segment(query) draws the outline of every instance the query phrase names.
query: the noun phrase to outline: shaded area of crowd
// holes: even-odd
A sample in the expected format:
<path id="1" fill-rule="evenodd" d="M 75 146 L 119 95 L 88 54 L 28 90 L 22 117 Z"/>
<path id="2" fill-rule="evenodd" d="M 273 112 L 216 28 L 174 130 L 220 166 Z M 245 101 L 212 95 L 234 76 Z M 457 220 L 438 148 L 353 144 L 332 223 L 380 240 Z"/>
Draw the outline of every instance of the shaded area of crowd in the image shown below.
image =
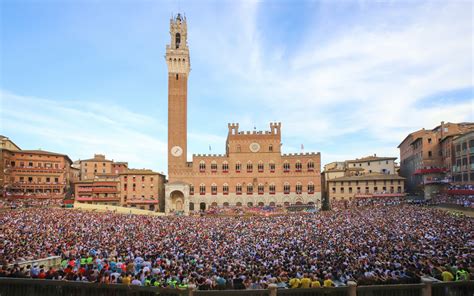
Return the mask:
<path id="1" fill-rule="evenodd" d="M 159 217 L 86 212 L 75 210 L 34 208 L 2 212 L 0 218 L 0 258 L 2 265 L 0 276 L 26 277 L 108 283 L 179 287 L 195 284 L 201 289 L 261 289 L 273 282 L 281 288 L 332 286 L 355 280 L 359 285 L 409 283 L 419 282 L 420 276 L 427 275 L 446 280 L 460 280 L 472 278 L 474 251 L 474 219 L 452 215 L 437 209 L 407 205 L 357 207 L 325 212 L 274 216 L 238 217 Z M 42 258 L 56 255 L 62 256 L 61 268 L 48 270 L 37 265 L 24 268 L 6 265 L 19 261 Z"/>

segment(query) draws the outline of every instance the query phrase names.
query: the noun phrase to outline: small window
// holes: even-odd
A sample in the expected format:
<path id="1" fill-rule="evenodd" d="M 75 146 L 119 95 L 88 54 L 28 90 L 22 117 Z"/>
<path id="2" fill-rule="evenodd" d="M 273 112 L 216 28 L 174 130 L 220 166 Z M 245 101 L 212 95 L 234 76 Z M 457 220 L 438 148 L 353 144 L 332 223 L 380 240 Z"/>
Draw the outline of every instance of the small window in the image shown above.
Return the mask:
<path id="1" fill-rule="evenodd" d="M 206 186 L 203 184 L 201 184 L 200 187 L 200 195 L 204 195 L 206 192 Z"/>
<path id="2" fill-rule="evenodd" d="M 296 189 L 296 193 L 299 194 L 303 193 L 302 192 L 302 185 L 301 183 L 297 183 L 295 189 Z"/>
<path id="3" fill-rule="evenodd" d="M 228 163 L 226 162 L 225 161 L 222 165 L 222 171 L 225 173 L 227 173 L 229 169 Z"/>
<path id="4" fill-rule="evenodd" d="M 206 165 L 204 161 L 201 161 L 199 164 L 199 171 L 201 172 L 205 172 L 206 168 Z"/>
<path id="5" fill-rule="evenodd" d="M 228 195 L 229 191 L 229 188 L 227 184 L 224 184 L 223 187 L 223 193 L 224 195 Z"/>
<path id="6" fill-rule="evenodd" d="M 247 172 L 250 173 L 253 171 L 253 164 L 250 162 L 248 162 L 247 165 Z"/>
<path id="7" fill-rule="evenodd" d="M 269 152 L 273 152 L 273 145 L 270 144 L 269 147 Z"/>
<path id="8" fill-rule="evenodd" d="M 215 162 L 211 163 L 211 172 L 217 172 L 217 164 L 218 163 Z"/>
<path id="9" fill-rule="evenodd" d="M 261 161 L 259 164 L 258 162 L 258 172 L 263 172 L 264 170 L 264 165 Z"/>
<path id="10" fill-rule="evenodd" d="M 241 170 L 241 163 L 239 162 L 238 161 L 235 165 L 235 169 L 236 173 L 239 173 Z"/>
<path id="11" fill-rule="evenodd" d="M 259 195 L 263 195 L 264 193 L 264 186 L 263 184 L 259 184 L 258 187 L 258 193 Z"/>
<path id="12" fill-rule="evenodd" d="M 211 193 L 212 195 L 216 195 L 217 193 L 217 186 L 216 184 L 212 184 L 211 187 Z"/>
<path id="13" fill-rule="evenodd" d="M 302 170 L 302 163 L 299 161 L 297 161 L 295 165 L 295 168 L 296 172 L 301 172 Z"/>
<path id="14" fill-rule="evenodd" d="M 314 189 L 315 191 L 314 185 L 313 183 L 309 183 L 307 187 L 308 194 L 314 194 Z"/>
<path id="15" fill-rule="evenodd" d="M 287 162 L 286 161 L 283 165 L 283 171 L 285 172 L 289 172 L 290 170 L 290 164 Z"/>
<path id="16" fill-rule="evenodd" d="M 247 187 L 247 194 L 249 195 L 253 194 L 253 186 L 252 184 L 248 184 Z"/>
<path id="17" fill-rule="evenodd" d="M 190 195 L 194 195 L 194 186 L 192 185 L 190 185 Z"/>
<path id="18" fill-rule="evenodd" d="M 314 171 L 314 163 L 313 161 L 309 161 L 307 164 L 307 170 L 311 172 Z"/>
<path id="19" fill-rule="evenodd" d="M 270 184 L 269 187 L 269 193 L 273 195 L 275 194 L 276 190 L 276 188 L 274 184 Z"/>
<path id="20" fill-rule="evenodd" d="M 236 187 L 236 193 L 237 195 L 241 195 L 242 193 L 242 188 L 241 184 L 237 184 Z"/>
<path id="21" fill-rule="evenodd" d="M 289 194 L 290 192 L 291 187 L 290 186 L 288 183 L 285 183 L 284 186 L 284 194 Z"/>
<path id="22" fill-rule="evenodd" d="M 269 166 L 270 172 L 273 173 L 275 172 L 275 164 L 274 163 L 270 163 Z"/>

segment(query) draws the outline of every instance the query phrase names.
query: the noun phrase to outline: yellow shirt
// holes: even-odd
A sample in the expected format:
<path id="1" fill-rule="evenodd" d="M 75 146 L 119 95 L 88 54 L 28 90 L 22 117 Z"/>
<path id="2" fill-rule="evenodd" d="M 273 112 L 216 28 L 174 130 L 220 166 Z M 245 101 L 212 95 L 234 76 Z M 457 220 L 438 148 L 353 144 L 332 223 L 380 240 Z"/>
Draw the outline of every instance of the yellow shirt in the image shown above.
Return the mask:
<path id="1" fill-rule="evenodd" d="M 122 284 L 129 285 L 130 285 L 131 281 L 131 278 L 127 276 L 126 276 L 122 278 Z"/>
<path id="2" fill-rule="evenodd" d="M 333 281 L 330 279 L 326 279 L 325 281 L 324 279 L 323 286 L 326 287 L 333 287 L 334 285 Z"/>
<path id="3" fill-rule="evenodd" d="M 443 271 L 441 274 L 442 279 L 444 282 L 453 281 L 454 277 L 452 273 L 448 271 Z"/>
<path id="4" fill-rule="evenodd" d="M 294 278 L 290 280 L 289 283 L 290 287 L 293 288 L 298 288 L 300 284 L 300 280 L 296 278 Z"/>
<path id="5" fill-rule="evenodd" d="M 319 281 L 312 281 L 311 284 L 311 288 L 314 288 L 321 287 L 321 285 Z"/>
<path id="6" fill-rule="evenodd" d="M 303 280 L 302 278 L 300 282 L 301 284 L 301 288 L 310 288 L 311 283 L 311 279 L 307 278 L 303 278 Z"/>

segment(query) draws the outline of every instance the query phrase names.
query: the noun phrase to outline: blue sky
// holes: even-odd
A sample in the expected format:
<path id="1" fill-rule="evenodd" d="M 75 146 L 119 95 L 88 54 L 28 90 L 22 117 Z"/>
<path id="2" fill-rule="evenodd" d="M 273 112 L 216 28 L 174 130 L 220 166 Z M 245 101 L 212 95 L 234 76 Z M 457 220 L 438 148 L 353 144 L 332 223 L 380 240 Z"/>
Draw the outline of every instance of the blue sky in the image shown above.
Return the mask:
<path id="1" fill-rule="evenodd" d="M 45 1 L 3 0 L 1 4 L 0 83 L 0 134 L 6 135 L 24 149 L 42 149 L 68 154 L 73 160 L 88 158 L 95 153 L 105 153 L 108 158 L 128 162 L 130 166 L 166 172 L 167 126 L 167 70 L 164 58 L 165 47 L 169 40 L 169 19 L 173 13 L 184 12 L 187 16 L 191 66 L 188 94 L 188 147 L 189 153 L 215 153 L 224 153 L 228 122 L 239 122 L 242 130 L 267 130 L 271 121 L 282 121 L 283 152 L 299 152 L 302 143 L 306 152 L 321 152 L 323 163 L 370 155 L 399 156 L 397 146 L 409 132 L 422 128 L 431 128 L 443 121 L 474 121 L 473 68 L 473 5 L 471 1 L 229 1 L 121 1 L 103 0 Z"/>

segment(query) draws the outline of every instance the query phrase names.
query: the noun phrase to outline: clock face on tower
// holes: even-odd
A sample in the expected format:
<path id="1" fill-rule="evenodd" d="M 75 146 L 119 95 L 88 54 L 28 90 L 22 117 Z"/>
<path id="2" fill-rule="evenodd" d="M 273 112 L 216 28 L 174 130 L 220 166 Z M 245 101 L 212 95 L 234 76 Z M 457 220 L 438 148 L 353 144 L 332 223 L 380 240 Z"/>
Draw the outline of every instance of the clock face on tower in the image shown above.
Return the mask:
<path id="1" fill-rule="evenodd" d="M 179 146 L 173 146 L 171 149 L 171 154 L 176 157 L 178 157 L 182 155 L 183 151 L 183 149 Z"/>
<path id="2" fill-rule="evenodd" d="M 260 145 L 258 143 L 254 142 L 255 143 L 251 143 L 249 147 L 249 149 L 253 152 L 258 152 L 260 149 Z"/>

